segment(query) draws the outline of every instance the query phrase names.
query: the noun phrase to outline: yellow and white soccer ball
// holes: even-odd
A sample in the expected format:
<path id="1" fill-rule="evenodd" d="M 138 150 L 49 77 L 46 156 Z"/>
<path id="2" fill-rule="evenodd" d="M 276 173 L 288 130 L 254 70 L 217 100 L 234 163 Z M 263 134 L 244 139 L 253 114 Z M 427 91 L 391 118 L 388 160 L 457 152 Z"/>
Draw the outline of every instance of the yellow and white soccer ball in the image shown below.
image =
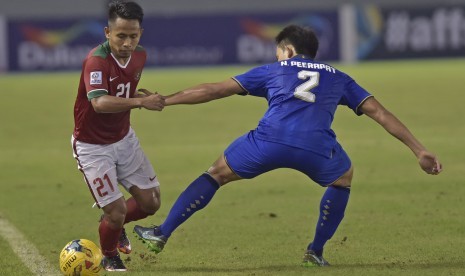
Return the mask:
<path id="1" fill-rule="evenodd" d="M 63 249 L 60 254 L 59 263 L 60 261 L 60 269 L 64 275 L 77 276 L 92 276 L 99 275 L 102 269 L 102 265 L 101 265 L 103 256 L 100 249 L 96 244 L 89 240 L 85 239 L 77 239 L 69 242 Z"/>

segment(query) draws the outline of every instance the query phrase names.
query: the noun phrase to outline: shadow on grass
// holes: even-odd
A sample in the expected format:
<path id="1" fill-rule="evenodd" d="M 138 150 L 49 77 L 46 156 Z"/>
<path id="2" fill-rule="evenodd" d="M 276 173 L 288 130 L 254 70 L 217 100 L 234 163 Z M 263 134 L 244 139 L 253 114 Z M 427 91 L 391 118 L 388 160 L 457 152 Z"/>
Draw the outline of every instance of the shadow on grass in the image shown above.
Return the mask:
<path id="1" fill-rule="evenodd" d="M 331 268 L 352 269 L 357 269 L 355 268 L 366 269 L 372 268 L 375 269 L 384 269 L 382 268 L 391 269 L 414 269 L 419 270 L 428 269 L 446 269 L 444 268 L 451 269 L 461 269 L 465 270 L 465 261 L 461 262 L 446 262 L 424 263 L 397 263 L 399 262 L 391 263 L 365 264 L 340 264 Z"/>
<path id="2" fill-rule="evenodd" d="M 422 272 L 422 271 L 436 269 L 444 271 L 457 270 L 461 270 L 465 271 L 465 261 L 463 262 L 453 262 L 421 263 L 387 263 L 365 264 L 342 264 L 334 265 L 329 267 L 321 268 L 304 267 L 299 264 L 291 265 L 275 265 L 256 267 L 228 268 L 206 267 L 201 267 L 197 266 L 193 267 L 179 266 L 181 267 L 160 267 L 160 270 L 167 273 L 210 273 L 215 274 L 242 273 L 246 273 L 250 275 L 265 273 L 296 272 L 310 271 L 318 274 L 319 272 L 323 273 L 331 271 L 334 272 L 354 271 L 359 270 L 367 272 L 369 271 L 398 270 L 404 270 Z"/>

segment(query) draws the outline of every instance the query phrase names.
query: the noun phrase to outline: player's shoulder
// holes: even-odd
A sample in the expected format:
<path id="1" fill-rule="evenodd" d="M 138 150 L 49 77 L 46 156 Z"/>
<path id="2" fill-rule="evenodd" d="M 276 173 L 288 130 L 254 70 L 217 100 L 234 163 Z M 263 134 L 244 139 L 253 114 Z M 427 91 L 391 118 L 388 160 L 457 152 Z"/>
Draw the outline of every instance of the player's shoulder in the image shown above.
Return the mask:
<path id="1" fill-rule="evenodd" d="M 83 72 L 87 72 L 92 71 L 98 68 L 99 69 L 104 71 L 108 69 L 109 63 L 109 59 L 111 51 L 110 52 L 109 45 L 107 44 L 103 43 L 90 50 L 86 58 L 84 59 L 82 68 Z"/>
<path id="2" fill-rule="evenodd" d="M 95 58 L 107 59 L 110 56 L 111 52 L 111 50 L 108 41 L 105 42 L 99 45 L 91 50 L 88 56 L 89 59 L 94 57 Z"/>
<path id="3" fill-rule="evenodd" d="M 352 79 L 352 78 L 349 74 L 342 70 L 336 68 L 336 73 L 339 78 L 344 80 L 347 81 L 351 81 Z"/>
<path id="4" fill-rule="evenodd" d="M 147 55 L 146 51 L 144 47 L 140 45 L 137 45 L 132 54 L 136 60 L 141 61 L 145 61 L 147 57 Z"/>
<path id="5" fill-rule="evenodd" d="M 146 52 L 145 48 L 141 45 L 137 45 L 134 51 L 137 52 Z"/>
<path id="6" fill-rule="evenodd" d="M 276 62 L 274 62 L 265 64 L 255 67 L 255 69 L 261 72 L 263 73 L 261 74 L 271 75 L 281 71 L 281 69 L 280 62 L 278 61 Z"/>

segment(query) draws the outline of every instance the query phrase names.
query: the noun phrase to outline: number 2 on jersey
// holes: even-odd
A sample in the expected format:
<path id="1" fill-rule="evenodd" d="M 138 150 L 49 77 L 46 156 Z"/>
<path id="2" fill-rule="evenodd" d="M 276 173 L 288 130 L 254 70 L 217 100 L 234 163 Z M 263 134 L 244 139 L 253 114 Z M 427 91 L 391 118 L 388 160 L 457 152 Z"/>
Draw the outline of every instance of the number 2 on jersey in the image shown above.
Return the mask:
<path id="1" fill-rule="evenodd" d="M 122 97 L 129 98 L 130 86 L 130 82 L 129 82 L 125 84 L 122 83 L 118 84 L 117 89 L 116 97 Z"/>
<path id="2" fill-rule="evenodd" d="M 294 96 L 304 101 L 309 102 L 315 102 L 316 98 L 315 94 L 309 91 L 314 87 L 318 86 L 319 82 L 319 72 L 309 71 L 303 70 L 297 73 L 298 78 L 302 80 L 306 80 L 307 78 L 311 78 L 295 88 Z"/>

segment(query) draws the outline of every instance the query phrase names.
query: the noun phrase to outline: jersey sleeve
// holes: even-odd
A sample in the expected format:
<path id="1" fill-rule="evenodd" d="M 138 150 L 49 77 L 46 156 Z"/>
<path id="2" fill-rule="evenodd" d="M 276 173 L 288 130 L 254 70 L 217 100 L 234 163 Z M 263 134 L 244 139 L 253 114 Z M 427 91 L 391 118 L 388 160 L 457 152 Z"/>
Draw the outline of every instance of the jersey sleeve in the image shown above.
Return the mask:
<path id="1" fill-rule="evenodd" d="M 364 114 L 358 108 L 369 98 L 373 96 L 367 91 L 355 82 L 353 79 L 346 75 L 346 78 L 344 88 L 344 93 L 339 103 L 341 105 L 347 106 L 354 111 L 358 116 Z"/>
<path id="2" fill-rule="evenodd" d="M 266 84 L 269 77 L 270 70 L 268 65 L 257 67 L 245 73 L 232 78 L 247 92 L 239 95 L 245 95 L 249 94 L 253 96 L 266 97 L 267 93 Z"/>
<path id="3" fill-rule="evenodd" d="M 106 81 L 108 78 L 108 65 L 106 61 L 100 57 L 96 56 L 91 56 L 86 62 L 84 66 L 84 73 L 83 73 L 87 96 L 88 100 L 105 95 L 109 94 L 108 82 Z"/>

